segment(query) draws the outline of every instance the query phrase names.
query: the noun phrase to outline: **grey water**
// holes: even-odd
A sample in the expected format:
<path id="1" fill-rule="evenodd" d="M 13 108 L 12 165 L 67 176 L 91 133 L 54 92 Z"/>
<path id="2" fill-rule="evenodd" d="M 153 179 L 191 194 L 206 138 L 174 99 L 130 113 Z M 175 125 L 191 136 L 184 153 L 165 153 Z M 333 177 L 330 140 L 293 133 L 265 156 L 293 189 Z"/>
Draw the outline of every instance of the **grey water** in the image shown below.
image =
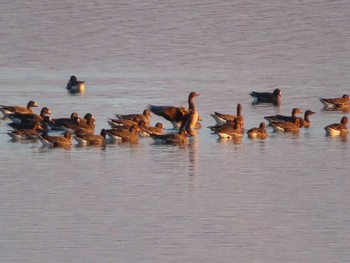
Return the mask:
<path id="1" fill-rule="evenodd" d="M 40 143 L 14 143 L 6 133 L 10 128 L 4 119 L 0 126 L 0 262 L 285 262 L 350 262 L 350 179 L 348 169 L 350 152 L 348 139 L 325 137 L 324 126 L 340 121 L 344 113 L 322 111 L 319 97 L 337 97 L 350 92 L 350 5 L 348 1 L 311 0 L 289 1 L 183 1 L 107 1 L 14 1 L 0 2 L 0 105 L 25 105 L 31 98 L 40 105 L 36 112 L 45 106 L 50 108 L 53 118 L 66 117 L 75 111 L 82 115 L 90 111 L 96 118 L 96 131 L 108 127 L 107 120 L 117 114 L 140 113 L 149 105 L 187 105 L 188 92 L 195 91 L 201 94 L 195 101 L 204 126 L 186 147 L 156 145 L 151 138 L 141 138 L 137 145 L 121 144 L 98 147 L 78 147 L 74 142 L 70 149 L 44 149 Z M 229 140 L 221 141 L 205 127 L 215 124 L 210 115 L 215 111 L 233 114 L 238 103 L 242 103 L 245 128 L 257 127 L 265 115 L 289 114 L 294 106 L 315 111 L 310 128 L 301 130 L 297 135 L 275 133 L 268 127 L 269 136 L 265 141 L 250 140 L 245 136 L 239 143 Z M 277 87 L 283 92 L 283 106 L 252 105 L 249 91 L 271 91 Z M 77 95 L 68 94 L 64 86 L 72 74 L 86 81 L 86 93 Z M 163 122 L 167 132 L 172 132 L 170 123 L 153 115 L 150 123 Z"/>

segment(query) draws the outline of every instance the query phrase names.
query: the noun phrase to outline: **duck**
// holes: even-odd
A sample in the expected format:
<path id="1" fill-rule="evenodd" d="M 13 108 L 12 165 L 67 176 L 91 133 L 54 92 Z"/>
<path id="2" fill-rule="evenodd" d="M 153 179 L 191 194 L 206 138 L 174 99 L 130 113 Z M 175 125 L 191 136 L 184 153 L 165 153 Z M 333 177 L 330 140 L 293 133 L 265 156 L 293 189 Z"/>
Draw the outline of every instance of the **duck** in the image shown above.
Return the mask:
<path id="1" fill-rule="evenodd" d="M 233 120 L 236 118 L 240 118 L 243 125 L 242 107 L 241 103 L 237 104 L 237 115 L 229 114 L 223 114 L 218 112 L 214 112 L 214 114 L 210 114 L 214 119 L 216 121 L 217 125 L 221 125 L 225 124 L 228 120 Z"/>
<path id="2" fill-rule="evenodd" d="M 84 93 L 85 91 L 85 81 L 79 81 L 75 75 L 72 75 L 69 80 L 66 86 L 66 89 L 71 93 Z"/>
<path id="3" fill-rule="evenodd" d="M 152 136 L 156 143 L 166 144 L 170 144 L 185 145 L 188 143 L 187 134 L 185 130 L 180 130 L 176 133 L 169 133 L 160 135 L 156 135 Z"/>
<path id="4" fill-rule="evenodd" d="M 320 100 L 324 107 L 324 110 L 348 110 L 349 108 L 349 101 L 350 99 L 348 94 L 344 94 L 341 98 L 320 98 Z"/>
<path id="5" fill-rule="evenodd" d="M 327 136 L 346 136 L 348 133 L 347 125 L 348 121 L 348 118 L 345 116 L 343 116 L 340 122 L 341 123 L 335 123 L 328 125 L 324 128 Z"/>
<path id="6" fill-rule="evenodd" d="M 233 126 L 229 126 L 223 127 L 219 129 L 215 130 L 215 132 L 219 137 L 220 138 L 226 138 L 228 139 L 239 138 L 243 137 L 244 133 L 244 129 L 242 127 L 241 121 L 239 118 L 235 118 L 233 122 L 234 122 Z"/>
<path id="7" fill-rule="evenodd" d="M 9 114 L 18 113 L 33 113 L 32 108 L 34 107 L 38 107 L 38 105 L 35 101 L 31 100 L 27 103 L 27 105 L 26 107 L 18 106 L 10 106 L 0 105 L 0 110 L 4 116 L 5 119 Z"/>
<path id="8" fill-rule="evenodd" d="M 276 88 L 272 93 L 270 92 L 258 92 L 254 91 L 249 94 L 253 97 L 253 101 L 252 104 L 267 103 L 271 103 L 276 106 L 280 106 L 282 102 L 282 93 L 280 89 Z"/>
<path id="9" fill-rule="evenodd" d="M 72 137 L 70 132 L 64 132 L 66 133 L 62 136 L 51 136 L 46 133 L 48 132 L 44 132 L 43 134 L 39 136 L 39 139 L 43 146 L 46 147 L 57 147 L 68 148 L 72 145 L 71 138 Z"/>
<path id="10" fill-rule="evenodd" d="M 266 139 L 268 136 L 268 134 L 266 130 L 266 126 L 265 122 L 261 122 L 259 126 L 260 127 L 255 127 L 248 130 L 247 132 L 248 138 L 253 139 Z"/>
<path id="11" fill-rule="evenodd" d="M 150 121 L 149 118 L 151 115 L 151 111 L 149 109 L 145 109 L 142 114 L 130 114 L 124 115 L 120 114 L 116 114 L 116 117 L 120 120 L 126 120 L 126 119 L 134 121 L 137 123 L 142 120 L 147 124 L 145 125 L 149 125 Z"/>
<path id="12" fill-rule="evenodd" d="M 145 122 L 141 120 L 140 122 L 139 120 L 138 126 L 140 129 L 140 135 L 144 137 L 148 137 L 156 135 L 162 135 L 164 130 L 164 127 L 162 123 L 158 122 L 154 127 L 150 126 L 147 126 Z"/>
<path id="13" fill-rule="evenodd" d="M 20 124 L 23 123 L 32 123 L 36 121 L 42 121 L 46 115 L 51 116 L 51 113 L 48 107 L 43 107 L 41 110 L 39 115 L 38 115 L 34 113 L 18 113 L 20 112 L 12 113 L 7 115 L 10 120 L 14 123 Z"/>
<path id="14" fill-rule="evenodd" d="M 300 120 L 298 119 L 297 118 L 295 122 L 281 121 L 273 121 L 269 124 L 273 127 L 274 131 L 279 132 L 297 133 L 299 132 L 300 126 Z"/>
<path id="15" fill-rule="evenodd" d="M 194 102 L 194 98 L 201 95 L 198 93 L 193 91 L 189 93 L 188 100 L 188 108 L 187 108 L 180 106 L 165 106 L 149 105 L 149 108 L 152 113 L 156 115 L 164 118 L 170 122 L 173 126 L 174 129 L 179 129 L 185 117 L 186 116 L 190 116 L 187 114 L 190 114 L 190 110 L 191 110 L 196 113 L 197 113 L 196 107 Z M 199 117 L 198 115 L 198 119 L 200 119 Z"/>
<path id="16" fill-rule="evenodd" d="M 83 146 L 93 145 L 98 146 L 105 146 L 106 144 L 106 135 L 107 133 L 105 129 L 101 129 L 101 130 L 100 134 L 81 134 L 76 135 L 73 137 L 78 143 L 78 145 Z"/>
<path id="17" fill-rule="evenodd" d="M 264 117 L 271 125 L 271 122 L 296 122 L 297 116 L 295 115 L 303 113 L 300 108 L 293 108 L 292 111 L 291 116 L 279 115 L 279 114 L 270 116 L 266 116 Z M 300 125 L 300 120 L 298 122 Z"/>
<path id="18" fill-rule="evenodd" d="M 136 143 L 138 140 L 138 127 L 133 125 L 127 129 L 125 128 L 115 128 L 107 130 L 106 131 L 107 136 L 113 141 L 111 142 L 116 142 L 120 141 L 123 142 L 127 142 Z"/>

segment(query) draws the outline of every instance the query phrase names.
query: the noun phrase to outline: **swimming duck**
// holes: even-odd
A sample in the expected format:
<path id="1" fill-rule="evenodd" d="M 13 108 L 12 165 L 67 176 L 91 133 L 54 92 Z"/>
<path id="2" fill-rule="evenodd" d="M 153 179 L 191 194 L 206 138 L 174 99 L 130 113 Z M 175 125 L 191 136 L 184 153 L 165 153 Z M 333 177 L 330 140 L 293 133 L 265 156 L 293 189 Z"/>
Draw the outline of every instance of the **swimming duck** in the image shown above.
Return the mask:
<path id="1" fill-rule="evenodd" d="M 340 98 L 320 98 L 321 103 L 324 105 L 324 110 L 348 110 L 349 108 L 349 99 L 350 101 L 349 95 L 345 94 Z"/>
<path id="2" fill-rule="evenodd" d="M 27 107 L 15 106 L 10 106 L 0 105 L 0 110 L 3 114 L 5 119 L 9 114 L 16 113 L 32 113 L 32 108 L 34 107 L 38 107 L 38 105 L 34 100 L 33 102 L 32 100 L 27 103 Z"/>
<path id="3" fill-rule="evenodd" d="M 194 102 L 194 98 L 200 95 L 200 94 L 195 92 L 191 92 L 188 97 L 188 108 L 175 106 L 162 106 L 150 105 L 149 108 L 151 112 L 166 119 L 166 120 L 170 121 L 175 129 L 179 129 L 185 117 L 185 116 L 189 116 L 190 110 L 191 110 L 197 114 L 197 111 Z"/>
<path id="4" fill-rule="evenodd" d="M 84 93 L 85 89 L 85 81 L 79 81 L 75 75 L 72 75 L 70 78 L 70 79 L 67 84 L 66 89 L 71 93 Z"/>
<path id="5" fill-rule="evenodd" d="M 101 146 L 105 146 L 106 142 L 106 134 L 107 134 L 105 129 L 102 129 L 100 133 L 100 134 L 79 134 L 74 136 L 73 138 L 77 141 L 79 145 L 84 146 L 92 145 Z"/>
<path id="6" fill-rule="evenodd" d="M 178 133 L 171 133 L 159 135 L 156 135 L 152 136 L 156 143 L 169 144 L 173 144 L 184 145 L 188 143 L 187 134 L 185 130 L 179 130 Z"/>
<path id="7" fill-rule="evenodd" d="M 217 125 L 221 125 L 225 124 L 228 120 L 233 120 L 237 118 L 240 118 L 243 126 L 244 120 L 243 122 L 242 110 L 242 106 L 243 105 L 239 104 L 237 106 L 237 115 L 229 114 L 223 114 L 218 112 L 214 112 L 214 114 L 210 114 L 214 119 L 217 123 Z"/>
<path id="8" fill-rule="evenodd" d="M 346 136 L 348 133 L 347 125 L 348 121 L 348 118 L 345 116 L 343 116 L 340 123 L 335 123 L 328 125 L 324 128 L 327 136 Z"/>
<path id="9" fill-rule="evenodd" d="M 249 94 L 253 97 L 253 101 L 252 104 L 265 103 L 271 103 L 276 106 L 280 106 L 282 102 L 282 94 L 280 89 L 276 88 L 272 93 L 270 92 L 256 92 L 254 91 Z"/>
<path id="10" fill-rule="evenodd" d="M 137 123 L 142 120 L 147 124 L 145 125 L 149 125 L 150 121 L 149 118 L 151 115 L 151 111 L 149 109 L 145 109 L 142 114 L 127 114 L 129 115 L 116 114 L 116 117 L 120 120 L 124 120 L 126 119 L 134 121 Z"/>
<path id="11" fill-rule="evenodd" d="M 263 122 L 261 122 L 259 126 L 260 127 L 255 127 L 248 130 L 247 132 L 248 138 L 253 139 L 257 138 L 258 139 L 266 139 L 268 136 L 268 134 L 266 130 L 266 124 Z"/>

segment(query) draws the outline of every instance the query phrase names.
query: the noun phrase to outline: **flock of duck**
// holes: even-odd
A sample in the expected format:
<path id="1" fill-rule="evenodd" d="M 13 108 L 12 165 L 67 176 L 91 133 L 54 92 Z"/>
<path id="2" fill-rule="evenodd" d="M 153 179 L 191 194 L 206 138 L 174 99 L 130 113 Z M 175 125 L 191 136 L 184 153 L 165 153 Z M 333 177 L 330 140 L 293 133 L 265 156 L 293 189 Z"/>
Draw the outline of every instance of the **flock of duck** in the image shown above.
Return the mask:
<path id="1" fill-rule="evenodd" d="M 35 101 L 29 101 L 26 107 L 0 105 L 0 110 L 6 119 L 11 120 L 7 124 L 13 129 L 7 133 L 14 141 L 30 140 L 34 141 L 39 140 L 46 147 L 71 147 L 73 137 L 79 145 L 104 145 L 108 143 L 125 142 L 136 143 L 140 137 L 152 137 L 157 142 L 168 144 L 186 144 L 189 137 L 196 135 L 197 129 L 201 128 L 201 119 L 195 105 L 194 100 L 199 94 L 195 92 L 191 92 L 188 97 L 188 107 L 174 106 L 151 105 L 140 114 L 130 114 L 126 115 L 116 114 L 115 117 L 107 120 L 110 127 L 102 129 L 99 134 L 95 134 L 95 119 L 92 113 L 87 113 L 82 119 L 77 113 L 73 112 L 70 117 L 58 118 L 52 118 L 49 108 L 43 107 L 39 114 L 34 114 L 32 108 L 39 106 Z M 236 114 L 226 114 L 215 112 L 211 115 L 216 123 L 208 128 L 220 138 L 236 139 L 241 138 L 246 134 L 250 139 L 264 139 L 268 137 L 265 122 L 261 122 L 259 126 L 248 130 L 244 130 L 244 120 L 242 114 L 242 105 L 238 103 Z M 300 128 L 307 128 L 311 126 L 310 116 L 316 112 L 309 110 L 305 111 L 303 118 L 296 116 L 303 112 L 298 108 L 294 108 L 290 116 L 276 115 L 264 117 L 268 123 L 275 131 L 297 133 Z M 277 106 L 282 104 L 282 94 L 279 88 L 272 92 L 251 92 L 250 94 L 253 98 L 253 104 L 266 103 Z M 325 110 L 332 111 L 349 112 L 349 95 L 344 94 L 341 98 L 320 98 Z M 327 136 L 347 136 L 348 132 L 347 126 L 348 118 L 344 115 L 339 122 L 328 125 L 324 128 Z M 67 84 L 67 90 L 72 93 L 81 93 L 85 91 L 85 81 L 79 81 L 73 74 Z M 164 125 L 159 122 L 154 126 L 149 125 L 151 113 L 163 118 L 172 124 L 176 132 L 164 133 Z"/>

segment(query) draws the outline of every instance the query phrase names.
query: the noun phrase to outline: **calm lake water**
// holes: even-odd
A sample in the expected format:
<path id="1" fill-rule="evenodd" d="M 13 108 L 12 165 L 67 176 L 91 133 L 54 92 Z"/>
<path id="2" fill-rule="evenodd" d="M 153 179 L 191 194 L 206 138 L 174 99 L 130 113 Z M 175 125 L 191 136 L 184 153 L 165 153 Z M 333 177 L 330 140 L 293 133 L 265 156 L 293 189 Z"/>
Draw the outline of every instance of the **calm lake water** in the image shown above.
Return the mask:
<path id="1" fill-rule="evenodd" d="M 348 139 L 325 137 L 324 126 L 339 121 L 344 114 L 323 112 L 318 97 L 337 97 L 350 92 L 350 3 L 346 1 L 206 1 L 48 1 L 13 1 L 0 2 L 0 105 L 25 105 L 31 98 L 39 104 L 38 113 L 42 106 L 50 107 L 53 117 L 67 117 L 73 110 L 82 115 L 93 112 L 97 123 L 96 132 L 108 126 L 106 120 L 115 114 L 140 113 L 150 104 L 163 105 L 186 105 L 189 92 L 193 90 L 202 94 L 195 99 L 204 126 L 187 147 L 155 145 L 152 139 L 142 138 L 137 145 L 121 144 L 101 148 L 77 147 L 75 142 L 70 150 L 42 148 L 41 143 L 13 143 L 6 133 L 10 128 L 4 120 L 0 126 L 0 262 L 11 262 L 291 262 L 350 262 L 350 178 L 348 170 L 350 152 Z M 215 123 L 209 114 L 215 112 L 235 113 L 237 103 L 242 103 L 246 129 L 257 126 L 265 116 L 277 113 L 289 114 L 294 107 L 317 112 L 311 118 L 313 127 L 301 130 L 298 135 L 277 134 L 268 129 L 269 137 L 264 141 L 253 141 L 245 137 L 240 143 L 219 140 L 206 127 Z M 251 105 L 250 91 L 271 91 L 278 86 L 284 95 L 282 107 Z M 69 95 L 64 87 L 73 73 L 86 82 L 86 93 L 82 95 Z M 150 124 L 163 121 L 169 133 L 171 124 L 154 115 Z"/>

